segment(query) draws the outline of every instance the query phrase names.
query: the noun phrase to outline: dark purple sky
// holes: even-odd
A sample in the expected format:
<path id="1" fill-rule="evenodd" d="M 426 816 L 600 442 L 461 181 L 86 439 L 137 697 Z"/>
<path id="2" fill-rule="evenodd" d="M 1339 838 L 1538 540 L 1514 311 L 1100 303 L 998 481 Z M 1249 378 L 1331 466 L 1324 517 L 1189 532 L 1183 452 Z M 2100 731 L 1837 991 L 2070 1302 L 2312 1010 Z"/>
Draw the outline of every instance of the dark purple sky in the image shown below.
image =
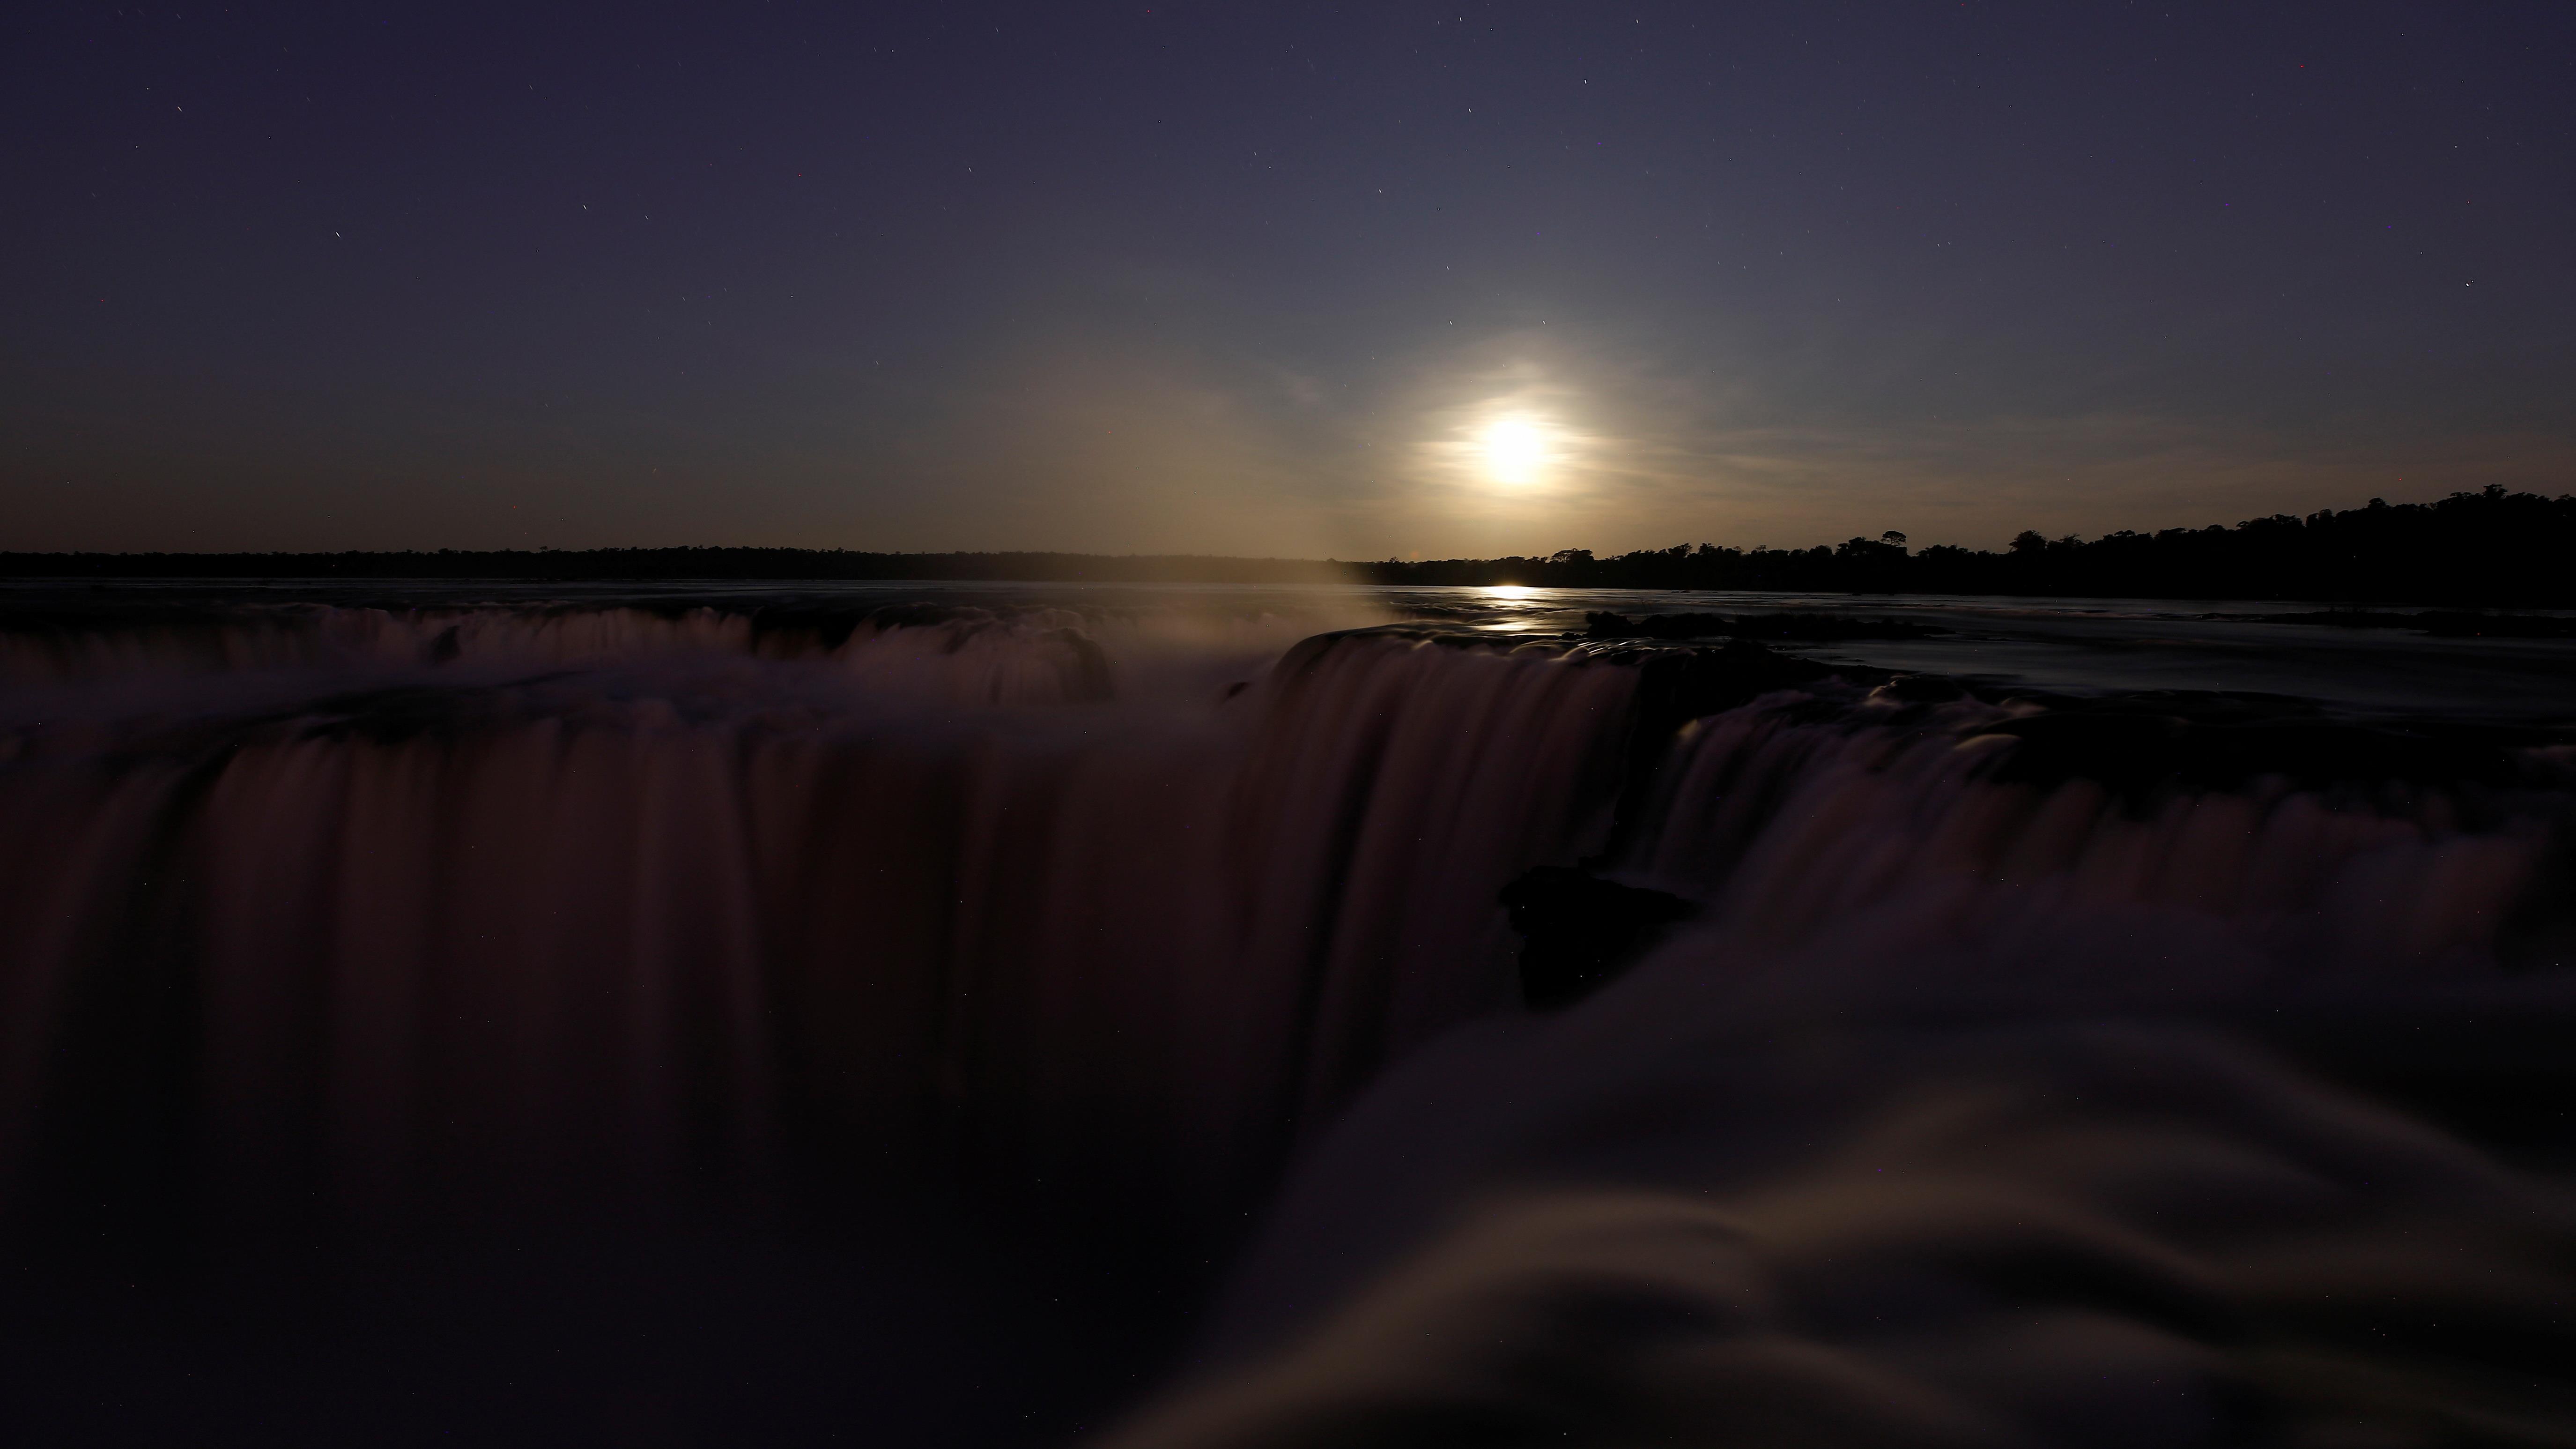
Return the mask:
<path id="1" fill-rule="evenodd" d="M 2192 524 L 2504 482 L 2558 493 L 2576 484 L 2576 7 L 2564 4 L 1057 4 L 17 7 L 0 26 L 0 278 L 0 548 L 268 548 L 709 543 L 1431 555 L 1718 542 L 1801 545 L 1896 527 L 1925 542 Z"/>

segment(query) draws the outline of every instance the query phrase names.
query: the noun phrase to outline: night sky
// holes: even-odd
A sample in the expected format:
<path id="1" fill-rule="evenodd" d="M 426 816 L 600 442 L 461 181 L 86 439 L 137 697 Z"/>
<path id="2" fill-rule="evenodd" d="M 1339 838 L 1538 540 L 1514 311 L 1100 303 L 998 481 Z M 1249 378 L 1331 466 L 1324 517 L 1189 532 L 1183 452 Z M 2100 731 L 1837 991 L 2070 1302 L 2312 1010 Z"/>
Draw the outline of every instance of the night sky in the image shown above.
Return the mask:
<path id="1" fill-rule="evenodd" d="M 725 544 L 1433 556 L 1713 543 L 1800 546 L 1900 528 L 1918 544 L 2187 525 L 2502 483 L 2557 494 L 2576 480 L 2576 5 L 2553 4 L 1059 4 L 16 6 L 1 26 L 0 548 L 251 549 Z"/>

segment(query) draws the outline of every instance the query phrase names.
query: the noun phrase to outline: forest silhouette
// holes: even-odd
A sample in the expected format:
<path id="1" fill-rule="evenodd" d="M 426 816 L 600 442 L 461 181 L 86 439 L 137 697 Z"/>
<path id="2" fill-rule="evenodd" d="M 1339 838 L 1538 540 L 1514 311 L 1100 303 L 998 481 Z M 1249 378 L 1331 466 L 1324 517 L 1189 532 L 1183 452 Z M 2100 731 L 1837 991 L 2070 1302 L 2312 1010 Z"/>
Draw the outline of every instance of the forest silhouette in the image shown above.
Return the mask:
<path id="1" fill-rule="evenodd" d="M 1912 551 L 1900 532 L 1798 550 L 1687 545 L 1596 559 L 1589 551 L 1567 550 L 1545 558 L 1395 562 L 1369 565 L 1372 578 L 1382 583 L 1885 593 L 1920 592 L 1983 595 L 2143 597 L 2546 606 L 2576 604 L 2576 496 L 2547 497 L 2493 486 L 2426 504 L 2391 505 L 2376 498 L 2363 507 L 2147 533 L 2124 530 L 2090 540 L 2024 531 L 2001 553 L 1940 544 Z"/>
<path id="2" fill-rule="evenodd" d="M 1037 552 L 904 553 L 737 547 L 254 553 L 0 553 L 0 577 L 37 578 L 644 579 L 1295 583 L 1339 580 L 1382 584 L 2300 600 L 2488 606 L 2576 606 L 2576 496 L 2511 492 L 2499 485 L 2422 504 L 2387 503 L 2146 533 L 2124 530 L 2091 540 L 2023 531 L 2001 552 L 1939 544 L 1914 550 L 1897 531 L 1804 549 L 1687 544 L 1602 557 L 1581 548 L 1530 557 L 1344 562 L 1178 555 L 1095 555 Z"/>

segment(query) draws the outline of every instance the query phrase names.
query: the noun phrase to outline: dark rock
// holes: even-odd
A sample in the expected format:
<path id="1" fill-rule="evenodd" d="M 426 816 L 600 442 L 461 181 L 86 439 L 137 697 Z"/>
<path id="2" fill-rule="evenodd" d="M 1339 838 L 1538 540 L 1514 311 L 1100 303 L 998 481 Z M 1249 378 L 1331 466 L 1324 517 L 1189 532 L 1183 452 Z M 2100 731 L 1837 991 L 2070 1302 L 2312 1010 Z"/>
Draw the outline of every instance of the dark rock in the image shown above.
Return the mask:
<path id="1" fill-rule="evenodd" d="M 1896 674 L 1877 687 L 1876 693 L 1883 698 L 1917 704 L 1933 704 L 1953 702 L 1969 693 L 1958 680 L 1945 675 L 1929 674 Z"/>
<path id="2" fill-rule="evenodd" d="M 1887 618 L 1868 619 L 1822 614 L 1785 613 L 1739 617 L 1730 632 L 1740 638 L 1803 642 L 1832 642 L 1870 640 L 1906 640 L 1947 636 L 1951 631 L 1940 627 Z"/>
<path id="3" fill-rule="evenodd" d="M 1584 616 L 1589 637 L 1682 640 L 1717 638 L 1756 639 L 1789 642 L 1828 642 L 1925 638 L 1947 635 L 1947 629 L 1892 619 L 1865 619 L 1813 613 L 1791 613 L 1733 616 L 1703 613 L 1658 615 L 1635 619 L 1612 612 L 1590 612 Z"/>
<path id="4" fill-rule="evenodd" d="M 1611 981 L 1653 948 L 1673 926 L 1696 912 L 1694 903 L 1664 892 L 1621 885 L 1569 867 L 1539 867 L 1508 884 L 1500 895 L 1514 929 L 1524 937 L 1519 971 L 1525 1002 L 1537 1010 L 1554 1010 L 1574 1003 Z"/>
<path id="5" fill-rule="evenodd" d="M 2304 700 L 2185 691 L 2152 691 L 2089 700 L 2049 699 L 2046 711 L 1988 726 L 1984 732 L 2014 737 L 2021 743 L 1999 764 L 1994 779 L 2052 787 L 2071 779 L 2091 779 L 2139 809 L 2178 791 L 2237 790 L 2265 777 L 2312 789 L 2341 785 L 2507 786 L 2536 783 L 2553 768 L 2530 747 L 2562 743 L 2564 732 L 2423 720 L 2403 723 L 2372 723 L 2332 718 Z"/>

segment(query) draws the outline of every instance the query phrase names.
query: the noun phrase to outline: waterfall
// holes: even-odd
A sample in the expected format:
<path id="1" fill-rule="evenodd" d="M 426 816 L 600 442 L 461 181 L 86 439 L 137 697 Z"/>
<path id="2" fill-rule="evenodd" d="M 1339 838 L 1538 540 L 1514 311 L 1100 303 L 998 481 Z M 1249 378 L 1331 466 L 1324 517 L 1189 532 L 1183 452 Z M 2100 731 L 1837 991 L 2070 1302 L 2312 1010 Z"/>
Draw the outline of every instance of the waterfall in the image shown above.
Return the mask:
<path id="1" fill-rule="evenodd" d="M 2242 990 L 2304 974 L 2347 988 L 2397 979 L 2469 979 L 2496 973 L 2501 949 L 2523 967 L 2566 967 L 2565 941 L 2522 941 L 2509 929 L 2544 857 L 2566 839 L 2570 772 L 2558 754 L 2463 742 L 2445 750 L 2412 733 L 2349 724 L 2332 731 L 2350 758 L 2338 761 L 2311 729 L 2283 730 L 2275 721 L 2171 723 L 2153 716 L 2005 708 L 1969 700 L 1926 706 L 1878 692 L 1820 719 L 1814 700 L 1785 699 L 1687 725 L 1659 781 L 1653 816 L 1621 862 L 1631 878 L 1700 899 L 1742 944 L 1776 949 L 1872 916 L 1937 909 L 2012 915 L 2023 933 L 2086 931 L 2112 938 L 2122 923 L 2150 914 L 2193 922 L 2217 954 L 2166 965 L 2123 961 L 2140 987 L 2166 993 L 2229 970 Z M 2082 751 L 2051 750 L 2068 724 L 2085 726 Z"/>
<path id="2" fill-rule="evenodd" d="M 74 1245 L 102 1279 L 175 1278 L 260 1242 L 324 1254 L 423 1232 L 623 1219 L 725 1223 L 931 1190 L 1210 1278 L 1263 1222 L 1199 1361 L 1202 1387 L 1137 1442 L 1216 1445 L 1434 1383 L 1365 1367 L 1386 1333 L 1429 1333 L 1499 1413 L 1532 1414 L 1463 1343 L 1482 1294 L 1555 1324 L 1532 1263 L 1608 1273 L 1689 1317 L 1786 1261 L 1779 1193 L 1858 1194 L 1849 1144 L 1902 1140 L 1929 1103 L 1983 1111 L 1959 1064 L 2011 1060 L 1991 1100 L 2062 1104 L 2100 1090 L 2209 1139 L 2193 1151 L 2322 1160 L 2333 1130 L 2238 1142 L 2245 1121 L 2341 1111 L 2282 1059 L 2356 1082 L 2363 1036 L 2437 1027 L 2454 1077 L 2497 1010 L 2557 1021 L 2568 976 L 2571 761 L 2564 743 L 2491 731 L 2337 720 L 2237 697 L 2059 699 L 1833 671 L 1751 646 L 1642 648 L 1395 624 L 1359 607 L 785 600 L 268 605 L 73 610 L 0 621 L 0 1226 L 30 1254 Z M 1530 879 L 1580 879 L 1658 902 L 1644 962 L 1555 1017 L 1526 1009 L 1507 892 Z M 2421 1180 L 2529 1218 L 2526 1184 L 2435 1129 L 2406 1124 L 2444 1164 Z M 2140 1084 L 2197 1073 L 2236 1085 L 2174 1105 Z M 2045 1157 L 2024 1113 L 1976 1150 Z M 2335 1190 L 2375 1203 L 2372 1156 L 2353 1148 Z M 2003 1191 L 2049 1190 L 2051 1168 L 1996 1169 Z M 1830 1022 L 1850 1035 L 1822 1058 L 1796 1046 Z M 1753 1221 L 1755 1248 L 1690 1248 Z"/>
<path id="3" fill-rule="evenodd" d="M 1684 727 L 1604 871 L 1635 887 L 1679 894 L 1696 910 L 1626 977 L 1557 1018 L 1497 1017 L 1463 1028 L 1398 1068 L 1303 1166 L 1225 1295 L 1190 1376 L 1112 1440 L 1121 1449 L 1479 1441 L 1921 1445 L 2310 1443 L 2546 1443 L 2576 1417 L 2576 1184 L 2570 1184 L 2576 937 L 2569 929 L 2570 762 L 2562 746 L 2523 747 L 2350 723 L 2319 734 L 2207 700 L 1999 705 L 1827 688 L 1772 696 Z"/>
<path id="4" fill-rule="evenodd" d="M 1110 1173 L 1165 1205 L 1241 1195 L 1386 1063 L 1447 1026 L 1508 1003 L 1513 942 L 1494 901 L 1514 875 L 1598 846 L 1633 674 L 1543 650 L 1468 649 L 1368 633 L 1303 645 L 1245 690 L 1182 707 L 1111 699 L 1107 655 L 1065 618 L 863 629 L 825 650 L 764 650 L 744 621 L 690 615 L 659 631 L 635 620 L 314 620 L 297 639 L 375 659 L 463 635 L 444 662 L 362 675 L 362 688 L 202 714 L 22 726 L 0 792 L 13 843 L 0 910 L 36 925 L 5 947 L 9 1060 L 0 1150 L 13 1180 L 77 1175 L 103 1133 L 182 1133 L 189 1145 L 129 1192 L 258 1221 L 288 1210 L 409 1211 L 461 1194 L 761 1192 L 785 1153 L 868 1160 L 896 1177 Z M 213 649 L 54 650 L 55 659 L 277 659 L 270 629 Z"/>

